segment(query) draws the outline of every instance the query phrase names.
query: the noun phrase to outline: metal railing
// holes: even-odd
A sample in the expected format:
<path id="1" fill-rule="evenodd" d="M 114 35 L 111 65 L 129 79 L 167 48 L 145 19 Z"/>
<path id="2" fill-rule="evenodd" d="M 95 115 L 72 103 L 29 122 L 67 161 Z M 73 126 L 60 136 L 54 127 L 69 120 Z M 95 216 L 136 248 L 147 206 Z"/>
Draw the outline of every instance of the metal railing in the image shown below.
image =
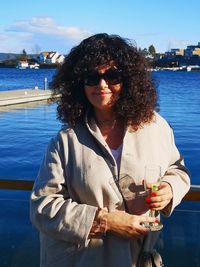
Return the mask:
<path id="1" fill-rule="evenodd" d="M 0 179 L 0 188 L 2 195 L 0 202 L 1 207 L 0 212 L 0 234 L 1 238 L 0 247 L 0 267 L 32 267 L 39 266 L 40 251 L 39 232 L 34 228 L 29 219 L 29 193 L 33 186 L 34 181 L 29 180 L 16 180 Z M 171 266 L 194 267 L 200 266 L 200 260 L 199 255 L 200 247 L 199 243 L 200 237 L 199 221 L 200 217 L 199 207 L 200 203 L 200 185 L 193 185 L 185 197 L 181 207 L 174 211 L 169 221 L 163 217 L 164 228 L 157 243 L 157 248 L 162 256 L 165 267 Z M 18 198 L 19 194 L 23 196 Z"/>
<path id="2" fill-rule="evenodd" d="M 32 190 L 33 185 L 34 181 L 28 180 L 15 180 L 1 179 L 0 182 L 0 189 L 9 190 L 23 190 L 28 191 Z M 189 192 L 188 192 L 184 198 L 184 200 L 189 201 L 200 201 L 200 185 L 192 185 Z"/>
<path id="3" fill-rule="evenodd" d="M 34 181 L 24 180 L 12 180 L 4 179 L 0 179 L 0 189 L 11 190 L 23 190 L 28 191 L 32 190 L 33 185 Z"/>

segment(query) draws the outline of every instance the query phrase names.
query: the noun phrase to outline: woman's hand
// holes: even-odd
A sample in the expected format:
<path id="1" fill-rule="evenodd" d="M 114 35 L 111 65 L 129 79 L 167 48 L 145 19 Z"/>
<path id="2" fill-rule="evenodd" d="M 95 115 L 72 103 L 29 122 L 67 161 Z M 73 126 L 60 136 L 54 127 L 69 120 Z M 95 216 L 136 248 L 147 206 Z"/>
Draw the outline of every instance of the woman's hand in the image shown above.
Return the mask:
<path id="1" fill-rule="evenodd" d="M 115 211 L 106 214 L 107 228 L 107 232 L 110 232 L 122 238 L 128 239 L 132 239 L 139 238 L 149 232 L 149 230 L 143 226 L 141 225 L 145 222 L 155 222 L 156 220 L 155 218 L 144 216 L 131 215 L 123 211 Z"/>
<path id="2" fill-rule="evenodd" d="M 146 198 L 146 202 L 149 208 L 150 209 L 157 210 L 159 211 L 164 209 L 171 201 L 173 197 L 172 189 L 170 185 L 166 182 L 161 182 L 160 187 L 159 185 L 159 190 L 155 192 L 152 192 L 150 197 Z"/>

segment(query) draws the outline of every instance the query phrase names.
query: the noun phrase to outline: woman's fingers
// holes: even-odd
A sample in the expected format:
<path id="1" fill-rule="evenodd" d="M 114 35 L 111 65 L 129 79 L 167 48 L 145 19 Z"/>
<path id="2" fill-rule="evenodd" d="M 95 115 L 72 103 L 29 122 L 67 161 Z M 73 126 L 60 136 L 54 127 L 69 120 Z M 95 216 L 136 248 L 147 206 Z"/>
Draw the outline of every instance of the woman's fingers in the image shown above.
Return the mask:
<path id="1" fill-rule="evenodd" d="M 107 214 L 107 227 L 108 231 L 112 232 L 112 233 L 124 238 L 131 239 L 138 238 L 148 233 L 150 229 L 146 229 L 143 225 L 148 222 L 156 222 L 156 218 L 149 217 L 145 216 L 142 216 L 132 215 L 125 212 L 120 211 L 116 211 Z"/>
<path id="2" fill-rule="evenodd" d="M 154 192 L 152 192 L 150 197 L 146 198 L 146 202 L 149 208 L 152 209 L 157 210 L 161 210 L 169 204 L 173 196 L 171 187 L 168 183 L 164 182 L 162 182 L 158 191 Z"/>

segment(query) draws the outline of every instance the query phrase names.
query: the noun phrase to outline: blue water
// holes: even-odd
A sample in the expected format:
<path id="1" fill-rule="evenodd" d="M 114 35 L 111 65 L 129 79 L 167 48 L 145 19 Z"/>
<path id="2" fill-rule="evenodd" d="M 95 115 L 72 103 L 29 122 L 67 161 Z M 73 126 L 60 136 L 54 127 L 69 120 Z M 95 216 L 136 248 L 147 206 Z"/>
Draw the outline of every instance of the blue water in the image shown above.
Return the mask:
<path id="1" fill-rule="evenodd" d="M 161 108 L 160 113 L 166 118 L 173 128 L 174 130 L 176 144 L 184 158 L 185 158 L 185 162 L 191 172 L 193 184 L 200 184 L 200 166 L 199 162 L 200 156 L 200 72 L 173 72 L 157 72 L 154 74 L 156 79 L 159 80 L 159 85 L 158 90 L 160 98 L 160 106 Z"/>
<path id="2" fill-rule="evenodd" d="M 13 69 L 7 68 L 0 68 L 0 91 L 10 90 L 27 89 L 27 88 L 32 89 L 36 87 L 40 88 L 44 88 L 44 79 L 47 78 L 47 82 L 50 82 L 54 73 L 55 73 L 55 69 L 23 69 L 11 68 Z"/>
<path id="3" fill-rule="evenodd" d="M 19 106 L 14 109 L 0 110 L 0 127 L 1 131 L 0 140 L 0 178 L 19 179 L 26 179 L 30 180 L 35 178 L 46 147 L 49 140 L 61 128 L 61 123 L 56 120 L 56 108 L 55 104 L 48 105 L 43 103 L 26 106 Z M 173 128 L 175 133 L 176 143 L 181 153 L 185 157 L 185 162 L 192 174 L 192 184 L 200 184 L 200 166 L 199 162 L 200 156 L 200 144 L 199 140 L 200 134 L 200 72 L 177 72 L 165 71 L 152 73 L 158 84 L 159 100 L 161 109 L 160 113 L 166 118 Z M 32 88 L 36 86 L 42 87 L 45 76 L 50 81 L 56 70 L 27 70 L 5 69 L 0 69 L 0 90 L 9 90 L 27 88 Z"/>

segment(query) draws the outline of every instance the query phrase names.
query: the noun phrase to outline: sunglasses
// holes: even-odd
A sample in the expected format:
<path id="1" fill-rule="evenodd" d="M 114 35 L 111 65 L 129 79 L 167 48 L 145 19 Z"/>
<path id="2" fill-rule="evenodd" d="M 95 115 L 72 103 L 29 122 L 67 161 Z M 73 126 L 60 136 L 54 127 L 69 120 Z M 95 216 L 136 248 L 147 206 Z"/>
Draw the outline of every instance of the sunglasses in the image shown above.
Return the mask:
<path id="1" fill-rule="evenodd" d="M 93 71 L 89 73 L 88 72 L 84 78 L 84 81 L 85 85 L 91 86 L 95 86 L 99 84 L 100 80 L 103 79 L 105 80 L 107 84 L 112 85 L 114 85 L 122 82 L 122 71 L 117 69 L 111 68 L 109 69 L 103 73 L 102 74 L 96 71 Z"/>

